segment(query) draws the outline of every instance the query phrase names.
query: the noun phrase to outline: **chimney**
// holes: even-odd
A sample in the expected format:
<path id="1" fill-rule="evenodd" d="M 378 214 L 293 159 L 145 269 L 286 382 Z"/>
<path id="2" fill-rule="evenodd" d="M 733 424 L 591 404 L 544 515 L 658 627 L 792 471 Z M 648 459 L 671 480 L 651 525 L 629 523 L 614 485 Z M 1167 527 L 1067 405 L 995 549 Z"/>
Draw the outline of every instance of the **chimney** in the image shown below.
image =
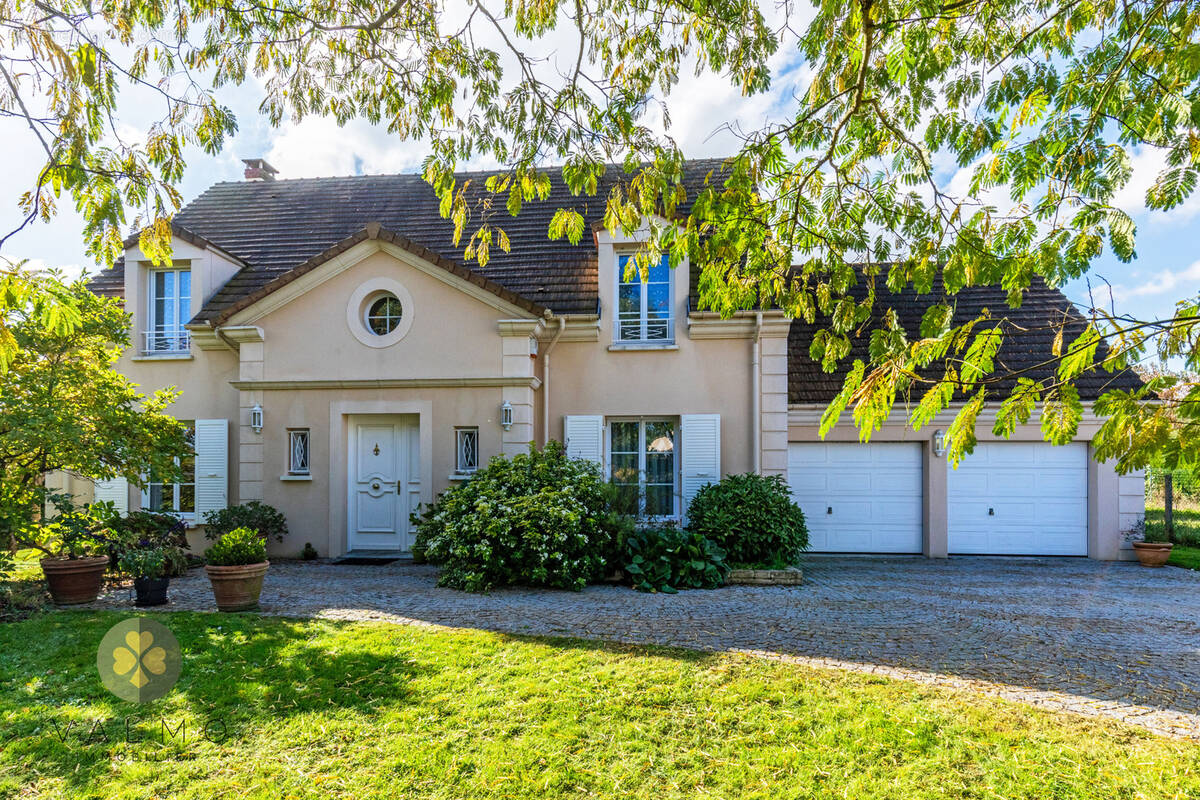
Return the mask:
<path id="1" fill-rule="evenodd" d="M 259 158 L 254 158 L 250 159 L 241 159 L 246 166 L 244 176 L 247 181 L 273 181 L 278 171 L 263 159 Z"/>

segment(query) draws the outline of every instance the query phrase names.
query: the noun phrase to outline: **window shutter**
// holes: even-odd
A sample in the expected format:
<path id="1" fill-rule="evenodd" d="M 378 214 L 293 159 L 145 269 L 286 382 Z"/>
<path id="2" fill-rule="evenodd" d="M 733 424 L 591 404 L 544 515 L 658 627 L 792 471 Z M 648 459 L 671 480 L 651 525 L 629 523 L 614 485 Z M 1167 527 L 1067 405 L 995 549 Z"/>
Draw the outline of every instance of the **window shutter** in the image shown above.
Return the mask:
<path id="1" fill-rule="evenodd" d="M 195 420 L 194 448 L 195 452 L 195 507 L 197 518 L 201 520 L 205 512 L 224 509 L 227 505 L 228 479 L 228 421 L 224 419 Z"/>
<path id="2" fill-rule="evenodd" d="M 603 466 L 603 434 L 604 428 L 602 416 L 578 415 L 564 417 L 564 433 L 566 453 L 569 458 L 589 460 Z"/>
<path id="3" fill-rule="evenodd" d="M 108 480 L 99 480 L 94 483 L 94 502 L 113 502 L 118 513 L 125 516 L 128 512 L 128 499 L 129 495 L 128 482 L 124 477 L 118 477 Z"/>
<path id="4" fill-rule="evenodd" d="M 721 476 L 720 459 L 720 414 L 700 414 L 696 415 L 681 415 L 681 477 L 684 513 L 693 498 L 705 484 L 718 482 Z"/>

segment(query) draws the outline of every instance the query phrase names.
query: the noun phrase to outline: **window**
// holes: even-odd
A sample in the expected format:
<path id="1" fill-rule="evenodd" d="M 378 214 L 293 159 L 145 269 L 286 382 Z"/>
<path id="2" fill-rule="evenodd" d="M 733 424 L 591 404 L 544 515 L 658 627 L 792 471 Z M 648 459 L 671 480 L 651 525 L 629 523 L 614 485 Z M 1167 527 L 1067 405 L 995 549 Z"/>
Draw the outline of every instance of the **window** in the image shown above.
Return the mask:
<path id="1" fill-rule="evenodd" d="M 183 327 L 190 318 L 190 269 L 171 269 L 167 270 L 150 270 L 149 275 L 149 292 L 148 329 L 144 333 L 144 350 L 149 353 L 160 352 L 186 352 L 189 348 L 189 332 Z"/>
<path id="2" fill-rule="evenodd" d="M 669 420 L 621 420 L 610 422 L 610 457 L 611 479 L 631 501 L 636 500 L 643 515 L 649 517 L 666 517 L 675 516 L 676 457 L 676 424 Z"/>
<path id="3" fill-rule="evenodd" d="M 148 482 L 143 490 L 142 507 L 150 511 L 190 515 L 195 513 L 195 461 L 193 453 L 177 461 L 182 473 L 178 483 Z M 188 427 L 187 434 L 188 441 L 194 451 L 195 427 L 193 422 L 185 421 Z"/>
<path id="4" fill-rule="evenodd" d="M 617 259 L 617 340 L 627 342 L 655 342 L 668 343 L 673 340 L 671 313 L 671 271 L 668 258 L 665 254 L 657 264 L 649 268 L 646 281 L 642 280 L 633 255 L 620 255 Z"/>
<path id="5" fill-rule="evenodd" d="M 310 475 L 310 462 L 309 429 L 288 429 L 289 454 L 288 459 L 288 475 Z"/>
<path id="6" fill-rule="evenodd" d="M 455 430 L 456 442 L 456 472 L 461 474 L 475 472 L 478 467 L 478 427 L 462 427 Z"/>
<path id="7" fill-rule="evenodd" d="M 389 334 L 398 327 L 403 316 L 403 308 L 399 299 L 391 293 L 385 293 L 370 302 L 367 312 L 366 323 L 369 330 L 376 335 L 383 336 Z"/>

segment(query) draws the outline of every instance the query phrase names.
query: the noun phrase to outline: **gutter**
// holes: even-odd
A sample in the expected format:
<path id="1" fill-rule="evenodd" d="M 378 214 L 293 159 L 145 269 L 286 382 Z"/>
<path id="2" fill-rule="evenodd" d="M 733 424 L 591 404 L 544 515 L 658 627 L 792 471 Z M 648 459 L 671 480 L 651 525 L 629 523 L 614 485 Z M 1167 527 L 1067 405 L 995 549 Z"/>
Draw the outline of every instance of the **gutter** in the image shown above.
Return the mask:
<path id="1" fill-rule="evenodd" d="M 566 323 L 565 317 L 559 316 L 557 330 L 554 336 L 545 349 L 543 355 L 543 379 L 542 386 L 543 408 L 543 448 L 548 443 L 550 430 L 550 400 L 551 352 L 564 332 Z"/>
<path id="2" fill-rule="evenodd" d="M 755 475 L 761 474 L 761 372 L 760 366 L 761 334 L 763 315 L 761 311 L 757 311 L 755 317 L 755 325 L 753 342 L 751 367 L 752 373 L 752 399 L 753 441 L 752 445 L 754 470 Z"/>

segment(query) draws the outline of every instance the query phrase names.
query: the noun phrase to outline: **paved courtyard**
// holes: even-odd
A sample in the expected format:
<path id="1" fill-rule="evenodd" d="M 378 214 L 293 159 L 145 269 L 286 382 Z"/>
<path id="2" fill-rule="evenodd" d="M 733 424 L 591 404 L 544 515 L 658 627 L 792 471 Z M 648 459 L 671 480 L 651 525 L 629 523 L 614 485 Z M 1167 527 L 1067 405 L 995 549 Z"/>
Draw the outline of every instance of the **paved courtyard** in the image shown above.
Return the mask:
<path id="1" fill-rule="evenodd" d="M 1075 559 L 957 559 L 813 557 L 806 566 L 806 584 L 799 587 L 733 587 L 668 595 L 639 594 L 624 586 L 596 586 L 579 593 L 520 589 L 473 595 L 436 587 L 436 569 L 417 565 L 358 566 L 289 562 L 272 565 L 262 597 L 263 614 L 382 621 L 474 628 L 510 633 L 564 636 L 758 654 L 813 665 L 877 673 L 934 684 L 965 687 L 1045 707 L 1121 719 L 1167 735 L 1200 738 L 1200 573 L 1171 568 L 1152 570 L 1128 563 L 1106 563 Z M 211 610 L 215 606 L 202 569 L 172 583 L 169 610 Z M 96 607 L 131 607 L 125 590 L 106 593 Z"/>

